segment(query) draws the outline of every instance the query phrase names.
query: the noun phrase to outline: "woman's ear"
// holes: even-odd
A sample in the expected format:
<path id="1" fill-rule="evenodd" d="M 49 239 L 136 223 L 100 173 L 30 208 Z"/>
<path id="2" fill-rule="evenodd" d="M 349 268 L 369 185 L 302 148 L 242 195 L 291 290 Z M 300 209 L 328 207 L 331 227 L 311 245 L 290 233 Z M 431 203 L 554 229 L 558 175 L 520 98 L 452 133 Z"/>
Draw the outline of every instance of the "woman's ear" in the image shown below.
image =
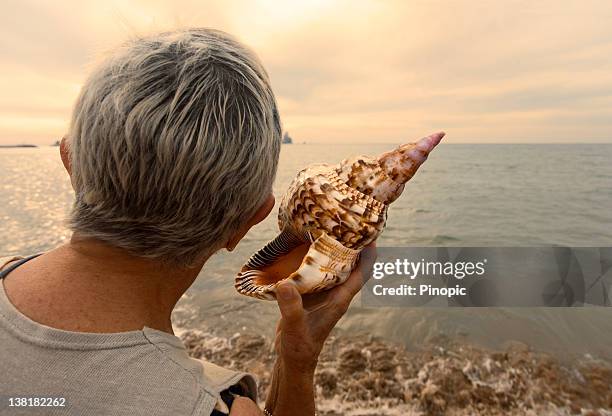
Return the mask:
<path id="1" fill-rule="evenodd" d="M 72 175 L 71 168 L 71 166 L 69 144 L 67 136 L 64 136 L 60 142 L 60 146 L 59 147 L 61 159 L 66 170 L 70 176 Z"/>
<path id="2" fill-rule="evenodd" d="M 254 214 L 228 241 L 225 248 L 229 251 L 233 251 L 240 241 L 252 227 L 262 221 L 267 217 L 274 207 L 275 201 L 274 195 L 271 192 L 268 197 L 260 207 Z"/>

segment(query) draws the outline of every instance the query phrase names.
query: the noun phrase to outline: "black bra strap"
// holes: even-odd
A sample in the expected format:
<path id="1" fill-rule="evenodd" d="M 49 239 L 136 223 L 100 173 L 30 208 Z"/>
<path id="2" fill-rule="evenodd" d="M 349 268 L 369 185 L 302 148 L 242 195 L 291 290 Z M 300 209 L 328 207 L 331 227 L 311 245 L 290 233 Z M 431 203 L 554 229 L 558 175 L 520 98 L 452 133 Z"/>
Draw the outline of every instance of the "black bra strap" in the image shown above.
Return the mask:
<path id="1" fill-rule="evenodd" d="M 4 270 L 0 271 L 0 280 L 4 279 L 8 274 L 21 265 L 32 259 L 37 257 L 41 255 L 43 253 L 39 253 L 39 254 L 32 255 L 14 262 Z"/>

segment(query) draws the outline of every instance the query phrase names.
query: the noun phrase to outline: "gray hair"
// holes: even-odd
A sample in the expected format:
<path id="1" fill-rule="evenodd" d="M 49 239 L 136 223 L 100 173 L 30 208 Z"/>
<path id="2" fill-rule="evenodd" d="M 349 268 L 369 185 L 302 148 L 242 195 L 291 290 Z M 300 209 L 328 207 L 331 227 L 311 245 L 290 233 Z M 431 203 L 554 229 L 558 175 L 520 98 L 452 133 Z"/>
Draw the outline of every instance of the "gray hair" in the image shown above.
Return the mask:
<path id="1" fill-rule="evenodd" d="M 225 33 L 209 29 L 188 29 L 135 39 L 123 45 L 100 63 L 84 84 L 74 108 L 69 134 L 72 178 L 76 196 L 69 223 L 72 230 L 88 237 L 93 237 L 142 257 L 157 259 L 173 265 L 189 266 L 218 250 L 263 203 L 271 190 L 277 167 L 281 136 L 280 120 L 267 73 L 254 53 Z"/>

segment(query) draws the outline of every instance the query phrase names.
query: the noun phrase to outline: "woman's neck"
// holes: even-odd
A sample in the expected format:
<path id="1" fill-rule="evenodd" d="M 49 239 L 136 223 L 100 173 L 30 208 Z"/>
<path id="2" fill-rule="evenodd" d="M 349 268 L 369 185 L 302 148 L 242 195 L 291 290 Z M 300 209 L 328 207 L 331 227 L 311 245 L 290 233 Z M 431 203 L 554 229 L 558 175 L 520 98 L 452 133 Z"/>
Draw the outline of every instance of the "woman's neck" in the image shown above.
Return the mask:
<path id="1" fill-rule="evenodd" d="M 96 240 L 73 236 L 70 242 L 30 261 L 17 268 L 5 278 L 4 284 L 7 295 L 18 310 L 35 321 L 48 326 L 69 331 L 105 333 L 139 330 L 145 326 L 172 333 L 171 312 L 182 295 L 193 283 L 204 263 L 192 268 L 171 267 L 154 260 L 135 257 L 124 251 Z"/>

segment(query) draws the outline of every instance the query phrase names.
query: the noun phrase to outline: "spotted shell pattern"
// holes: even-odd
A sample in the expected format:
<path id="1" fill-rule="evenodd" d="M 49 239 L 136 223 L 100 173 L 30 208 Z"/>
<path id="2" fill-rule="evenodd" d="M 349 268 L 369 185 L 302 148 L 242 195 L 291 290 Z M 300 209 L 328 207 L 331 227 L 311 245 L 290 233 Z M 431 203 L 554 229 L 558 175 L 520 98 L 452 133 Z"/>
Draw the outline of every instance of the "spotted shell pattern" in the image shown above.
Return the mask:
<path id="1" fill-rule="evenodd" d="M 358 156 L 346 159 L 337 165 L 318 164 L 309 166 L 298 173 L 281 200 L 278 218 L 280 234 L 250 258 L 236 277 L 235 286 L 239 293 L 261 299 L 274 300 L 277 281 L 269 283 L 263 268 L 272 264 L 299 245 L 308 244 L 309 249 L 298 269 L 283 280 L 288 280 L 295 284 L 301 294 L 310 293 L 328 289 L 344 282 L 348 277 L 358 261 L 361 250 L 375 240 L 383 230 L 386 222 L 388 205 L 401 195 L 405 182 L 409 180 L 445 134 L 437 133 L 412 144 L 402 146 L 377 158 Z"/>

